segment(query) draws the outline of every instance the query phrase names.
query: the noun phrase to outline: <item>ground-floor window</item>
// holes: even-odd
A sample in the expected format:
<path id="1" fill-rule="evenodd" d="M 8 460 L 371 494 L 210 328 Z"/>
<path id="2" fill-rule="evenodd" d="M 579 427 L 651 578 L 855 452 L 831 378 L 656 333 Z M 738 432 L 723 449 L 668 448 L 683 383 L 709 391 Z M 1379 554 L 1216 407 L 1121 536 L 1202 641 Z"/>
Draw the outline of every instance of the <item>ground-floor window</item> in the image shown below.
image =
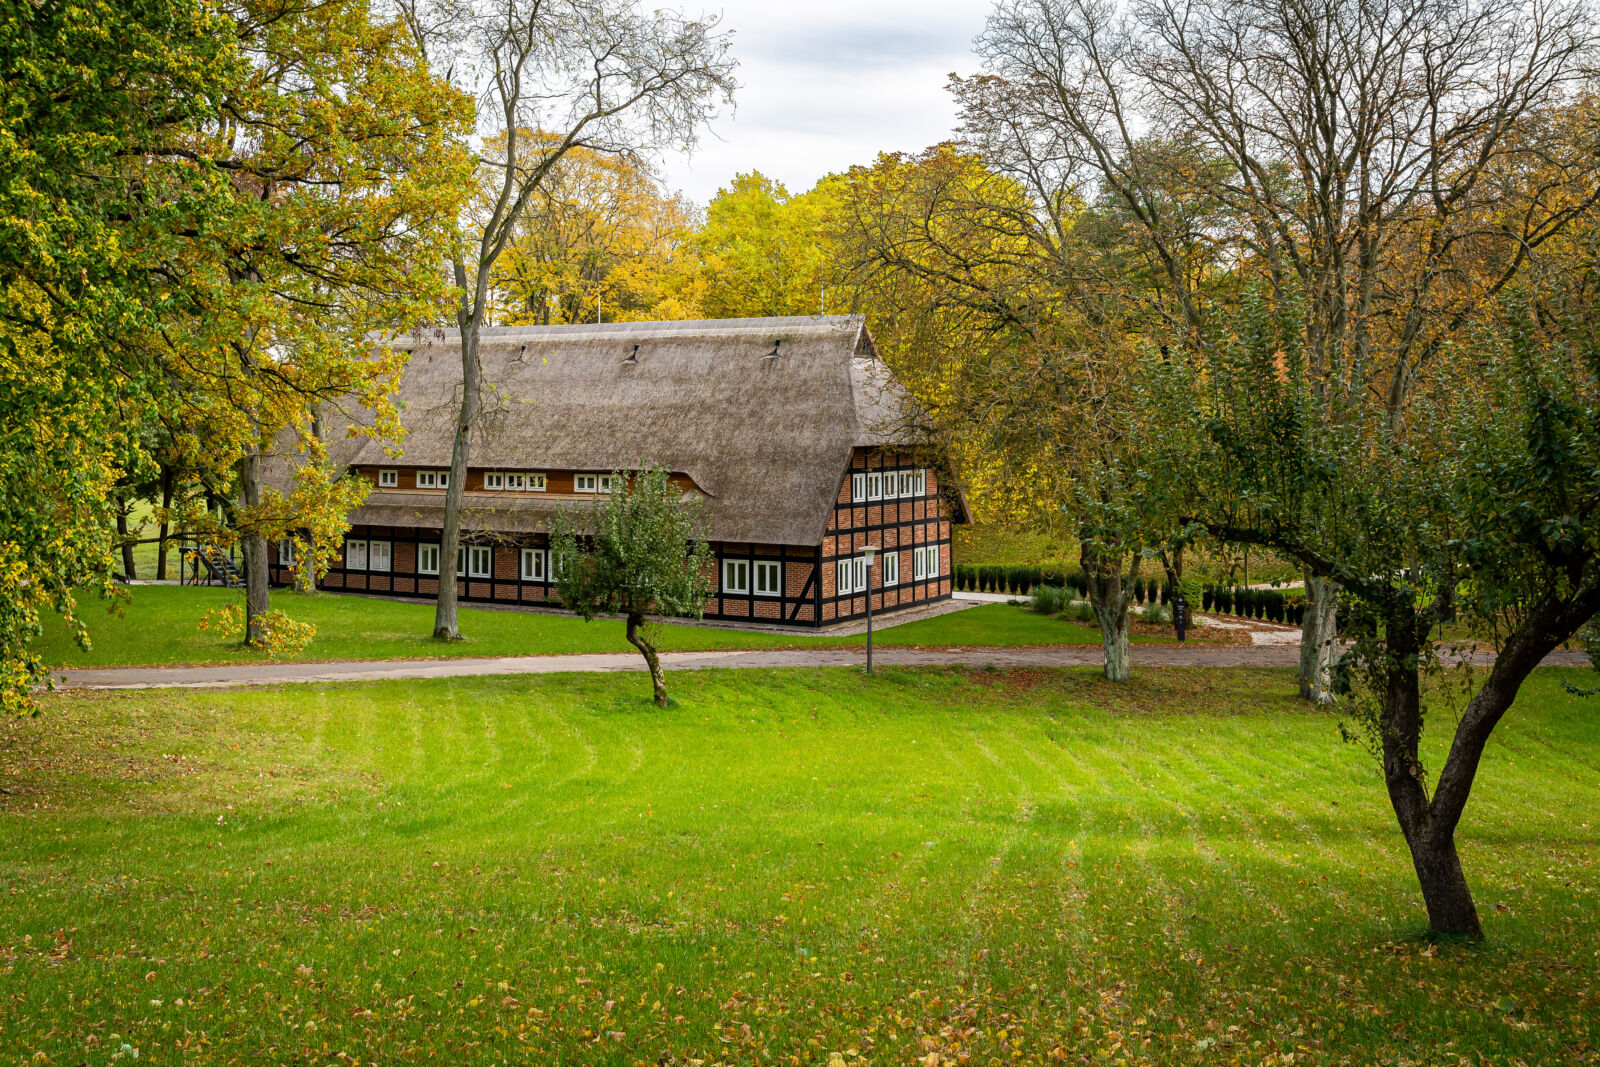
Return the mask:
<path id="1" fill-rule="evenodd" d="M 292 538 L 284 538 L 279 543 L 279 563 L 283 566 L 292 566 L 295 564 L 294 543 Z"/>
<path id="2" fill-rule="evenodd" d="M 362 571 L 366 570 L 368 565 L 368 542 L 364 540 L 347 540 L 345 544 L 345 554 L 344 569 Z"/>
<path id="3" fill-rule="evenodd" d="M 426 543 L 418 545 L 418 574 L 435 575 L 439 574 L 440 546 L 436 543 Z"/>
<path id="4" fill-rule="evenodd" d="M 524 548 L 521 553 L 521 578 L 525 581 L 545 581 L 547 572 L 547 559 L 545 549 Z"/>
<path id="5" fill-rule="evenodd" d="M 916 547 L 913 554 L 914 580 L 920 580 L 936 578 L 940 572 L 940 554 L 938 545 Z"/>
<path id="6" fill-rule="evenodd" d="M 742 560 L 723 560 L 722 592 L 744 594 L 749 592 L 749 562 Z"/>
<path id="7" fill-rule="evenodd" d="M 483 578 L 490 577 L 492 566 L 492 548 L 488 546 L 464 546 L 458 549 L 456 575 Z"/>
<path id="8" fill-rule="evenodd" d="M 755 592 L 757 596 L 781 596 L 781 565 L 777 562 L 759 561 L 754 564 Z"/>
<path id="9" fill-rule="evenodd" d="M 392 543 L 388 541 L 379 541 L 375 540 L 368 543 L 368 566 L 371 571 L 382 572 L 388 572 L 392 570 Z"/>

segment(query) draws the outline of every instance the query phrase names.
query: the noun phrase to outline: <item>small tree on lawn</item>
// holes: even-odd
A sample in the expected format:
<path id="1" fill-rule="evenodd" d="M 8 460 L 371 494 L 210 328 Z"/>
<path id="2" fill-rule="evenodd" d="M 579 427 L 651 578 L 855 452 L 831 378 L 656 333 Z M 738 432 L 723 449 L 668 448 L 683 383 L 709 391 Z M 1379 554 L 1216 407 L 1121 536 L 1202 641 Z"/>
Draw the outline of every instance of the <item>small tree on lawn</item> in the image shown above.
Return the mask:
<path id="1" fill-rule="evenodd" d="M 698 502 L 685 499 L 664 468 L 649 465 L 627 477 L 619 471 L 612 476 L 613 491 L 603 507 L 596 504 L 591 510 L 591 550 L 581 551 L 578 516 L 571 510 L 558 513 L 550 531 L 551 566 L 562 603 L 588 621 L 600 613 L 622 614 L 626 621 L 626 638 L 643 654 L 651 674 L 656 705 L 667 706 L 667 690 L 659 656 L 642 628 L 647 615 L 688 615 L 699 618 L 710 591 L 711 552 L 706 543 L 698 539 L 700 516 Z"/>

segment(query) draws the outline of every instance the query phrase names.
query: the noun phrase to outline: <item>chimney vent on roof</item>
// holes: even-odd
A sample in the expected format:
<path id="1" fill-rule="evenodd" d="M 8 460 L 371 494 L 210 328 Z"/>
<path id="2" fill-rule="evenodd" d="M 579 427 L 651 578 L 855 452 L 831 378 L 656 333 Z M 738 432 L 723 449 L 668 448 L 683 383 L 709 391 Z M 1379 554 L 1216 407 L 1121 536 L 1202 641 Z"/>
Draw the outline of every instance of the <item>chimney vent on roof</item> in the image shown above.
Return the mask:
<path id="1" fill-rule="evenodd" d="M 638 364 L 637 355 L 640 345 L 634 343 L 632 350 L 626 358 L 622 362 L 626 364 Z"/>
<path id="2" fill-rule="evenodd" d="M 766 354 L 763 358 L 766 359 L 773 359 L 779 357 L 779 347 L 781 343 L 781 339 L 774 339 L 774 346 L 771 352 Z"/>

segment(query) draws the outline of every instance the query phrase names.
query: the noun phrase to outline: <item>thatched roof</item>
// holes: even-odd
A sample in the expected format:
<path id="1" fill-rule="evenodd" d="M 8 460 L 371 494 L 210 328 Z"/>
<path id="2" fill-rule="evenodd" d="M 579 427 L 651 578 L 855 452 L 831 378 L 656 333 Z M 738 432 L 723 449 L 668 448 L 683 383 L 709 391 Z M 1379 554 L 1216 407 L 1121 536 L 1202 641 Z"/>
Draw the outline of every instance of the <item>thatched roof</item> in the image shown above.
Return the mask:
<path id="1" fill-rule="evenodd" d="M 609 471 L 652 462 L 689 477 L 705 494 L 706 537 L 713 540 L 808 544 L 820 540 L 855 446 L 911 444 L 906 426 L 911 403 L 879 358 L 860 315 L 485 329 L 480 336 L 486 411 L 472 443 L 471 467 L 483 469 Z M 398 397 L 407 434 L 399 460 L 386 455 L 384 442 L 353 440 L 335 458 L 351 465 L 448 467 L 461 387 L 459 336 L 452 330 L 415 338 Z M 353 522 L 429 526 L 442 521 L 442 497 L 377 491 Z M 494 512 L 463 517 L 467 529 L 542 530 L 551 507 L 564 502 L 530 496 L 473 502 Z"/>

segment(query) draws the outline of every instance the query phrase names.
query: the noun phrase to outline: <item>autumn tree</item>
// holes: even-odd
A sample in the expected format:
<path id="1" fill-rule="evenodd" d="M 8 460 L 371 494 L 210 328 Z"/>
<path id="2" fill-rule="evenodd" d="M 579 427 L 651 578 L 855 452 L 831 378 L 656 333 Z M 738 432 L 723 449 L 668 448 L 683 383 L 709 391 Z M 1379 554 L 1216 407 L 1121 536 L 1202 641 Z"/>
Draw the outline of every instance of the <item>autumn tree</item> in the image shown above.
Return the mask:
<path id="1" fill-rule="evenodd" d="M 1068 196 L 1040 199 L 1037 191 L 970 152 L 947 144 L 910 159 L 892 156 L 848 173 L 842 185 L 848 191 L 839 232 L 858 300 L 873 311 L 879 344 L 931 417 L 931 429 L 955 457 L 965 483 L 985 508 L 1077 541 L 1104 644 L 1106 677 L 1123 681 L 1129 674 L 1130 605 L 1141 570 L 1159 560 L 1175 534 L 1160 499 L 1146 490 L 1139 448 L 1152 432 L 1132 400 L 1139 304 L 1130 297 L 1115 257 L 1107 253 L 1098 216 Z"/>
<path id="2" fill-rule="evenodd" d="M 551 568 L 562 604 L 590 621 L 599 613 L 624 615 L 627 640 L 641 652 L 651 674 L 655 705 L 666 708 L 668 701 L 664 671 L 645 625 L 647 616 L 671 615 L 700 617 L 710 592 L 714 561 L 708 544 L 702 539 L 697 499 L 688 499 L 663 468 L 647 465 L 635 473 L 614 472 L 612 492 L 603 504 L 596 502 L 587 515 L 566 511 L 558 514 L 550 533 Z"/>
<path id="3" fill-rule="evenodd" d="M 668 194 L 642 160 L 575 149 L 567 153 L 537 187 L 501 259 L 494 290 L 501 304 L 494 318 L 506 324 L 544 325 L 596 321 L 628 321 L 690 318 L 697 312 L 697 263 L 688 244 L 697 223 L 696 209 L 680 195 Z M 485 149 L 492 154 L 498 138 Z"/>
<path id="4" fill-rule="evenodd" d="M 1001 0 L 977 44 L 984 75 L 954 82 L 966 138 L 989 162 L 1037 190 L 1038 200 L 1067 197 L 1113 204 L 1148 250 L 1164 341 L 1198 351 L 1211 344 L 1235 305 L 1213 300 L 1190 252 L 1197 247 L 1266 281 L 1280 297 L 1300 294 L 1309 385 L 1325 419 L 1336 421 L 1370 392 L 1382 393 L 1391 429 L 1399 432 L 1416 385 L 1539 251 L 1600 195 L 1595 154 L 1582 141 L 1561 135 L 1559 118 L 1592 67 L 1595 33 L 1588 6 L 1579 0 L 1502 0 L 1303 3 L 1299 0 L 1205 0 L 1120 6 L 1105 0 Z M 1326 700 L 1334 591 L 1309 570 L 1304 648 L 1319 650 L 1302 679 L 1305 696 Z M 1197 228 L 1193 205 L 1217 206 Z"/>
<path id="5" fill-rule="evenodd" d="M 494 0 L 474 7 L 445 0 L 398 0 L 399 8 L 432 69 L 457 79 L 477 95 L 479 133 L 496 141 L 476 158 L 481 193 L 464 214 L 449 259 L 457 296 L 453 315 L 461 340 L 462 386 L 441 535 L 442 557 L 453 558 L 460 544 L 460 519 L 473 433 L 483 409 L 479 335 L 494 307 L 499 263 L 540 191 L 570 153 L 581 150 L 604 156 L 623 156 L 665 146 L 689 146 L 719 103 L 732 99 L 734 63 L 728 54 L 730 39 L 712 20 L 666 11 L 647 13 L 633 0 Z M 447 566 L 440 574 L 433 637 L 445 641 L 460 640 L 456 575 Z"/>
<path id="6" fill-rule="evenodd" d="M 838 261 L 829 239 L 829 225 L 838 207 L 838 180 L 826 177 L 807 192 L 792 194 L 781 184 L 757 172 L 737 175 L 727 188 L 720 189 L 707 206 L 705 220 L 692 242 L 699 256 L 703 291 L 701 305 L 708 318 L 816 315 L 829 308 L 825 290 L 838 276 Z M 831 306 L 835 312 L 850 310 L 847 293 L 837 292 Z"/>

